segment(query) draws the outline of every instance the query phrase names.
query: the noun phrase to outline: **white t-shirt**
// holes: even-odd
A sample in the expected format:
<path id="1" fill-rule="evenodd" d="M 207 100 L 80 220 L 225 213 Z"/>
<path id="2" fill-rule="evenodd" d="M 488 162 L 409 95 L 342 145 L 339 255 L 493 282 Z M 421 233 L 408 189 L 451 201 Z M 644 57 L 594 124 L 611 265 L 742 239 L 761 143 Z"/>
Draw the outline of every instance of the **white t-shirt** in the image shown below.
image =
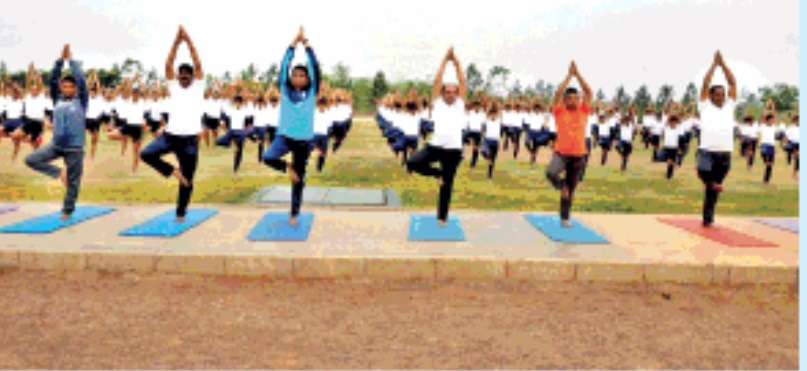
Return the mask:
<path id="1" fill-rule="evenodd" d="M 547 129 L 552 133 L 556 133 L 557 131 L 555 119 L 553 114 L 549 113 L 548 113 L 543 114 L 543 115 L 545 119 Z"/>
<path id="2" fill-rule="evenodd" d="M 45 97 L 44 94 L 40 94 L 40 95 L 36 97 L 30 96 L 26 98 L 25 103 L 25 112 L 27 117 L 34 120 L 43 120 L 45 116 L 45 110 L 52 108 L 51 100 Z"/>
<path id="3" fill-rule="evenodd" d="M 407 113 L 405 112 L 396 117 L 398 124 L 397 126 L 401 129 L 405 136 L 417 136 L 419 132 L 420 122 L 420 115 Z"/>
<path id="4" fill-rule="evenodd" d="M 543 127 L 544 121 L 544 117 L 538 113 L 530 113 L 525 117 L 525 121 L 528 126 L 530 130 L 538 131 Z"/>
<path id="5" fill-rule="evenodd" d="M 105 112 L 106 104 L 105 99 L 99 96 L 89 99 L 87 110 L 86 117 L 92 119 L 96 119 L 100 117 Z"/>
<path id="6" fill-rule="evenodd" d="M 314 114 L 313 133 L 320 135 L 327 135 L 328 131 L 332 124 L 334 115 L 332 108 L 327 108 L 323 111 L 320 110 L 320 108 L 316 108 Z M 396 119 L 397 119 L 399 114 L 396 114 Z"/>
<path id="7" fill-rule="evenodd" d="M 777 128 L 775 125 L 768 125 L 764 124 L 759 127 L 759 138 L 761 144 L 767 144 L 774 145 L 776 140 L 776 136 Z"/>
<path id="8" fill-rule="evenodd" d="M 654 116 L 649 127 L 650 134 L 652 135 L 656 135 L 660 136 L 663 132 L 665 127 L 664 122 L 667 122 L 666 121 L 662 115 L 662 120 L 657 120 L 659 119 L 655 116 Z"/>
<path id="9" fill-rule="evenodd" d="M 252 115 L 252 111 L 249 106 L 249 104 L 244 103 L 240 107 L 236 107 L 235 104 L 231 104 L 225 107 L 224 110 L 225 114 L 230 117 L 230 130 L 243 130 L 246 124 L 247 117 Z"/>
<path id="10" fill-rule="evenodd" d="M 728 97 L 722 108 L 718 108 L 708 100 L 699 102 L 698 107 L 701 117 L 701 132 L 700 136 L 701 140 L 699 148 L 707 151 L 720 152 L 731 152 L 733 148 L 733 140 L 735 123 L 734 114 L 737 102 Z"/>
<path id="11" fill-rule="evenodd" d="M 270 118 L 269 117 L 269 111 L 268 106 L 264 105 L 265 106 L 260 106 L 256 104 L 252 104 L 253 120 L 253 127 L 267 127 L 269 123 Z"/>
<path id="12" fill-rule="evenodd" d="M 204 82 L 196 80 L 187 88 L 183 88 L 176 79 L 169 82 L 170 97 L 166 101 L 166 108 L 170 116 L 170 118 L 166 128 L 166 132 L 175 135 L 198 135 L 202 129 L 201 118 L 205 109 L 204 98 Z"/>
<path id="13" fill-rule="evenodd" d="M 489 119 L 486 115 L 484 123 L 485 127 L 485 138 L 496 140 L 500 139 L 502 123 L 500 117 L 493 120 Z"/>
<path id="14" fill-rule="evenodd" d="M 468 130 L 475 132 L 481 132 L 482 124 L 484 120 L 484 114 L 480 112 L 469 111 L 467 114 L 468 118 Z"/>
<path id="15" fill-rule="evenodd" d="M 785 135 L 788 141 L 791 142 L 795 143 L 799 143 L 799 137 L 800 135 L 799 126 L 793 125 L 789 125 L 785 131 Z"/>
<path id="16" fill-rule="evenodd" d="M 515 111 L 509 110 L 505 110 L 502 114 L 502 125 L 506 127 L 521 126 L 520 120 L 521 116 Z"/>
<path id="17" fill-rule="evenodd" d="M 140 126 L 144 125 L 144 117 L 145 107 L 143 101 L 139 100 L 138 102 L 128 101 L 123 101 L 116 107 L 119 117 L 126 120 L 128 125 Z"/>
<path id="18" fill-rule="evenodd" d="M 634 128 L 632 124 L 627 124 L 629 125 L 621 125 L 619 126 L 620 132 L 620 140 L 626 142 L 632 142 L 633 138 L 633 132 Z"/>
<path id="19" fill-rule="evenodd" d="M 22 118 L 24 111 L 24 105 L 22 100 L 17 100 L 11 99 L 7 102 L 6 109 L 6 117 L 9 120 Z"/>
<path id="20" fill-rule="evenodd" d="M 462 130 L 467 119 L 465 116 L 465 104 L 463 100 L 458 97 L 452 105 L 447 104 L 440 98 L 435 101 L 431 116 L 434 126 L 434 132 L 430 139 L 430 145 L 447 149 L 462 149 Z"/>
<path id="21" fill-rule="evenodd" d="M 678 148 L 680 135 L 683 133 L 682 127 L 679 125 L 674 128 L 666 124 L 663 130 L 663 148 Z"/>
<path id="22" fill-rule="evenodd" d="M 223 108 L 222 101 L 217 99 L 205 99 L 205 108 L 204 113 L 208 115 L 208 117 L 215 118 L 220 118 Z"/>

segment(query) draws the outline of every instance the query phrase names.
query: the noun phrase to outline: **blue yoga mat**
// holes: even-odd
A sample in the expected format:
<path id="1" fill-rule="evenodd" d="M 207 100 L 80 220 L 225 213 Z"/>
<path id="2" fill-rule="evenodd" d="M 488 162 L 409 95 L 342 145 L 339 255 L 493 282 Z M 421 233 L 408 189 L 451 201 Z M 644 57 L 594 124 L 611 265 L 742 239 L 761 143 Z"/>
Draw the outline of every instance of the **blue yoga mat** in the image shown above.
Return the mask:
<path id="1" fill-rule="evenodd" d="M 553 241 L 570 244 L 606 244 L 609 242 L 594 231 L 588 228 L 574 219 L 571 220 L 571 227 L 567 228 L 561 227 L 559 216 L 533 215 L 524 215 L 529 223 Z"/>
<path id="2" fill-rule="evenodd" d="M 298 216 L 297 225 L 293 227 L 289 224 L 289 214 L 280 212 L 271 212 L 266 214 L 255 226 L 250 232 L 247 238 L 251 241 L 306 241 L 310 233 L 314 217 L 312 213 L 303 213 Z"/>
<path id="3" fill-rule="evenodd" d="M 413 215 L 410 220 L 409 233 L 408 237 L 409 241 L 465 241 L 465 236 L 459 221 L 456 217 L 449 217 L 446 226 L 439 226 L 435 216 L 417 215 Z"/>
<path id="4" fill-rule="evenodd" d="M 153 218 L 143 223 L 120 232 L 119 236 L 138 237 L 175 237 L 200 224 L 218 213 L 216 209 L 191 209 L 186 212 L 184 223 L 176 223 L 176 211 L 168 211 Z"/>
<path id="5" fill-rule="evenodd" d="M 46 234 L 81 223 L 87 220 L 107 214 L 115 210 L 113 208 L 88 206 L 82 206 L 76 208 L 68 220 L 64 221 L 60 220 L 62 212 L 58 212 L 26 220 L 7 226 L 0 228 L 0 233 L 33 234 Z"/>

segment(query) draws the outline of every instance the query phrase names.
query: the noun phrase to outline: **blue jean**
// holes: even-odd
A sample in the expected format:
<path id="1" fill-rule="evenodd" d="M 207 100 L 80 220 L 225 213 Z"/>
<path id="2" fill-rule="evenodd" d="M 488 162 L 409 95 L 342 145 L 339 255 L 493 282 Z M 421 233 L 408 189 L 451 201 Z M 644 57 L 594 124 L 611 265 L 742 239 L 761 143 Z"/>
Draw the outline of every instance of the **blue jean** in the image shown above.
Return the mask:
<path id="1" fill-rule="evenodd" d="M 294 140 L 282 135 L 278 135 L 271 144 L 269 148 L 263 155 L 263 161 L 267 166 L 284 173 L 287 171 L 288 163 L 281 158 L 291 151 L 292 155 L 292 167 L 299 177 L 300 181 L 292 185 L 291 209 L 290 213 L 293 218 L 299 215 L 302 199 L 302 195 L 305 184 L 305 176 L 307 164 L 311 149 L 309 141 L 301 140 Z"/>
<path id="2" fill-rule="evenodd" d="M 55 179 L 59 177 L 62 169 L 50 164 L 50 162 L 60 157 L 64 159 L 65 164 L 67 171 L 67 189 L 63 203 L 62 213 L 69 215 L 74 211 L 79 192 L 81 178 L 83 171 L 83 163 L 84 153 L 83 149 L 65 149 L 49 144 L 27 156 L 25 162 L 32 169 Z"/>
<path id="3" fill-rule="evenodd" d="M 180 183 L 177 202 L 176 216 L 181 217 L 185 216 L 192 193 L 193 189 L 193 180 L 198 160 L 198 137 L 194 135 L 190 136 L 180 136 L 164 133 L 151 142 L 147 147 L 142 150 L 140 155 L 142 160 L 159 172 L 162 176 L 167 177 L 171 176 L 174 171 L 174 166 L 167 162 L 160 157 L 172 151 L 175 154 L 182 174 L 190 184 L 187 188 Z"/>

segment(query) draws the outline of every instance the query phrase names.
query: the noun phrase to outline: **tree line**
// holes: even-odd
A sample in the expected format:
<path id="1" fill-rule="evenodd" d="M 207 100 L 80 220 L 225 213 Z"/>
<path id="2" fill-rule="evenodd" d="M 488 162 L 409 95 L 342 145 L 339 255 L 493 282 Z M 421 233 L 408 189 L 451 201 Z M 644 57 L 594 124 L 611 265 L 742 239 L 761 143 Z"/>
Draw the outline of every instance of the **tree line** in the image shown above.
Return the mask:
<path id="1" fill-rule="evenodd" d="M 390 81 L 381 69 L 372 77 L 353 77 L 349 67 L 340 62 L 335 65 L 330 72 L 323 71 L 323 80 L 333 87 L 349 90 L 354 98 L 354 109 L 361 114 L 375 112 L 375 102 L 388 93 L 395 91 L 405 93 L 414 88 L 420 96 L 429 96 L 432 82 L 427 78 Z M 469 63 L 465 71 L 469 94 L 494 94 L 512 97 L 545 98 L 553 97 L 556 86 L 542 79 L 532 83 L 525 83 L 517 79 L 511 83 L 510 78 L 511 71 L 505 66 L 495 65 L 485 73 L 474 63 Z M 736 113 L 738 117 L 745 114 L 759 115 L 768 99 L 773 101 L 778 112 L 795 112 L 798 108 L 798 86 L 784 83 L 761 87 L 756 92 L 742 91 Z M 645 84 L 632 93 L 622 86 L 617 87 L 610 96 L 600 89 L 596 92 L 596 101 L 611 103 L 623 110 L 634 104 L 641 111 L 650 106 L 661 107 L 676 97 L 675 88 L 669 84 L 663 84 L 654 95 Z M 147 69 L 141 61 L 127 57 L 122 63 L 115 63 L 109 68 L 95 68 L 102 86 L 117 86 L 124 78 L 139 75 L 146 84 L 162 82 L 164 78 L 154 66 Z M 276 83 L 280 68 L 275 62 L 264 69 L 251 63 L 239 71 L 227 71 L 219 76 L 208 74 L 205 79 L 208 85 L 217 80 L 227 83 L 238 81 L 264 88 Z M 24 86 L 26 70 L 9 71 L 5 62 L 0 62 L 0 80 L 12 81 Z M 685 104 L 695 103 L 699 95 L 698 86 L 693 81 L 687 85 L 679 102 Z M 40 70 L 44 80 L 49 78 L 50 70 Z"/>

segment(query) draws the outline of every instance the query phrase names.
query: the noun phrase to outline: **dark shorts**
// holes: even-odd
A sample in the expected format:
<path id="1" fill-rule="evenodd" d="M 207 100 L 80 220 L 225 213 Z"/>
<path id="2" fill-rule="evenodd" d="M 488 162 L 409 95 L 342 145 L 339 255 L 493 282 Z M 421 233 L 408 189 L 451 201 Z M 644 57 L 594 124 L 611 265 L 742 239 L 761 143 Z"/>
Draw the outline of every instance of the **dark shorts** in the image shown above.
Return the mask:
<path id="1" fill-rule="evenodd" d="M 481 142 L 481 133 L 478 131 L 469 131 L 465 134 L 464 138 L 466 144 L 472 144 L 479 145 Z"/>
<path id="2" fill-rule="evenodd" d="M 87 118 L 85 121 L 85 128 L 88 132 L 93 133 L 98 133 L 100 129 L 101 121 L 100 119 Z"/>
<path id="3" fill-rule="evenodd" d="M 26 119 L 22 127 L 23 132 L 27 135 L 30 136 L 31 140 L 35 140 L 39 138 L 43 131 L 44 126 L 42 120 Z"/>
<path id="4" fill-rule="evenodd" d="M 628 141 L 620 141 L 617 144 L 616 148 L 617 152 L 618 152 L 624 156 L 628 156 L 632 153 L 633 147 L 632 143 Z"/>
<path id="5" fill-rule="evenodd" d="M 127 120 L 119 117 L 118 116 L 114 116 L 112 119 L 113 126 L 115 126 L 117 128 L 122 130 L 127 124 Z"/>
<path id="6" fill-rule="evenodd" d="M 5 134 L 9 135 L 13 133 L 16 129 L 23 126 L 24 125 L 24 121 L 22 118 L 19 118 L 15 119 L 5 120 L 3 123 L 2 129 Z"/>
<path id="7" fill-rule="evenodd" d="M 140 142 L 142 138 L 143 132 L 144 127 L 139 125 L 133 125 L 125 124 L 121 130 L 121 135 L 127 136 L 131 138 L 133 142 Z"/>
<path id="8" fill-rule="evenodd" d="M 418 136 L 411 136 L 403 135 L 399 137 L 393 145 L 393 150 L 400 152 L 409 149 L 416 150 L 418 145 Z"/>
<path id="9" fill-rule="evenodd" d="M 599 140 L 599 146 L 604 149 L 609 150 L 612 148 L 613 142 L 610 136 L 608 137 L 600 137 Z"/>
<path id="10" fill-rule="evenodd" d="M 312 140 L 310 141 L 311 149 L 317 149 L 323 152 L 327 152 L 328 146 L 329 136 L 322 134 L 315 134 Z"/>
<path id="11" fill-rule="evenodd" d="M 205 114 L 202 120 L 203 125 L 205 129 L 212 130 L 217 130 L 220 124 L 220 122 L 219 118 L 209 116 L 209 115 Z"/>
<path id="12" fill-rule="evenodd" d="M 266 139 L 267 129 L 267 127 L 259 127 L 253 126 L 247 131 L 247 135 L 249 139 L 255 141 L 259 140 L 262 141 Z"/>
<path id="13" fill-rule="evenodd" d="M 660 135 L 651 134 L 650 137 L 650 144 L 652 144 L 654 146 L 658 146 L 660 143 Z"/>
<path id="14" fill-rule="evenodd" d="M 485 138 L 483 144 L 482 148 L 482 152 L 483 156 L 489 159 L 495 159 L 498 152 L 499 146 L 499 141 L 495 139 Z"/>
<path id="15" fill-rule="evenodd" d="M 146 119 L 146 123 L 151 133 L 155 133 L 159 131 L 160 127 L 162 126 L 162 122 L 160 120 L 156 120 L 150 117 Z"/>
<path id="16" fill-rule="evenodd" d="M 676 160 L 678 155 L 678 148 L 664 148 L 662 152 L 664 161 Z"/>
<path id="17" fill-rule="evenodd" d="M 774 161 L 775 157 L 775 149 L 774 145 L 768 144 L 762 144 L 760 147 L 760 152 L 761 156 L 764 161 Z"/>

